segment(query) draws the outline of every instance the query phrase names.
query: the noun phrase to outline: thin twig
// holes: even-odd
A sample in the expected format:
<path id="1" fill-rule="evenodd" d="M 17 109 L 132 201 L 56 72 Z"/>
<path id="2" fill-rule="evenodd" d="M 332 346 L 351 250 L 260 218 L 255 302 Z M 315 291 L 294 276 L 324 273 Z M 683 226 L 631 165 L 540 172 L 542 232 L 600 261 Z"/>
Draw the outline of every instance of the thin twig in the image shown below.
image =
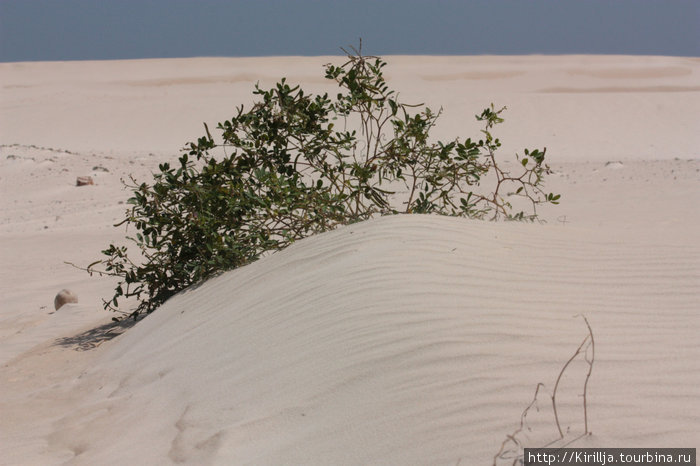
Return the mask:
<path id="1" fill-rule="evenodd" d="M 590 337 L 591 336 L 586 336 L 575 352 L 562 368 L 558 376 L 553 390 L 552 397 L 551 396 L 552 401 L 555 419 L 558 430 L 560 435 L 560 439 L 564 439 L 564 435 L 559 421 L 556 402 L 556 395 L 558 388 L 558 386 L 564 373 L 569 365 L 577 356 Z"/>
<path id="2" fill-rule="evenodd" d="M 591 352 L 591 357 L 590 361 L 587 357 L 585 359 L 589 366 L 589 367 L 584 384 L 583 398 L 584 414 L 584 418 L 585 434 L 590 434 L 588 427 L 587 402 L 587 388 L 590 377 L 592 372 L 593 366 L 595 359 L 595 342 L 593 332 L 591 327 L 585 315 L 581 314 L 579 315 L 583 318 L 589 331 Z"/>
<path id="3" fill-rule="evenodd" d="M 522 413 L 519 428 L 511 434 L 506 436 L 506 438 L 503 442 L 499 451 L 494 457 L 493 466 L 495 466 L 498 459 L 505 453 L 504 449 L 509 441 L 514 443 L 516 448 L 520 449 L 521 443 L 514 437 L 524 430 L 525 425 L 526 421 L 526 417 L 529 410 L 534 406 L 537 401 L 537 399 L 540 388 L 544 387 L 544 384 L 540 382 L 537 385 L 535 393 L 532 400 Z"/>
<path id="4" fill-rule="evenodd" d="M 87 267 L 82 267 L 68 261 L 64 261 L 64 263 L 73 267 L 79 270 L 85 271 L 89 273 L 89 274 L 96 273 L 100 276 L 110 276 L 121 277 L 124 275 L 105 271 L 101 270 L 95 270 L 91 267 L 96 264 L 102 262 L 100 261 L 95 262 Z"/>

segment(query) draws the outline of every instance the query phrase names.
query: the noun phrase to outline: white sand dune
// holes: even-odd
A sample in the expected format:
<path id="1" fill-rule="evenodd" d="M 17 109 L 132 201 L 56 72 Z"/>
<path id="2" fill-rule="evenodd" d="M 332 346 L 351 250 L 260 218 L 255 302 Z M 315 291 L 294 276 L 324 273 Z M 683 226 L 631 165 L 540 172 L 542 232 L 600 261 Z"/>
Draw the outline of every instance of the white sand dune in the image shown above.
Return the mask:
<path id="1" fill-rule="evenodd" d="M 476 132 L 471 116 L 492 101 L 510 106 L 502 138 L 514 149 L 546 144 L 555 172 L 547 186 L 562 194 L 562 205 L 542 210 L 546 224 L 493 223 L 432 216 L 388 216 L 302 240 L 291 247 L 182 293 L 118 337 L 98 299 L 108 296 L 114 280 L 90 278 L 62 262 L 90 263 L 108 243 L 123 237 L 124 231 L 110 227 L 124 209 L 119 177 L 132 173 L 141 178 L 186 141 L 198 137 L 200 123 L 224 119 L 236 104 L 247 100 L 252 81 L 286 75 L 323 90 L 319 64 L 338 58 L 148 60 L 131 62 L 0 64 L 3 87 L 0 128 L 0 253 L 3 302 L 0 312 L 0 464 L 490 464 L 508 434 L 514 433 L 538 383 L 545 384 L 529 417 L 531 430 L 517 437 L 528 446 L 538 446 L 559 438 L 549 397 L 559 372 L 587 334 L 584 314 L 593 330 L 597 350 L 587 393 L 589 436 L 576 440 L 574 446 L 641 447 L 698 447 L 700 427 L 700 208 L 700 60 L 651 57 L 390 57 L 387 73 L 407 101 L 431 100 L 445 106 L 444 135 Z M 588 365 L 579 357 L 566 371 L 557 396 L 561 422 L 569 441 L 583 432 L 582 392 Z M 77 291 L 81 301 L 52 312 L 53 295 L 63 287 Z M 97 185 L 76 188 L 75 176 L 93 175 Z"/>

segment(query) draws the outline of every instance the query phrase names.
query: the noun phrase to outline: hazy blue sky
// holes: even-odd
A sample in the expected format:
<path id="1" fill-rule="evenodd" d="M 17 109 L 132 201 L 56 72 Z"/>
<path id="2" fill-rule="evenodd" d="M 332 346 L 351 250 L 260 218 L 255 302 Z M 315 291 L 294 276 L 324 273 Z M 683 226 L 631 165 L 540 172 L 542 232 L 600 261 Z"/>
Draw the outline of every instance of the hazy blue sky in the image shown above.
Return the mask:
<path id="1" fill-rule="evenodd" d="M 700 0 L 344 0 L 0 0 L 0 61 L 103 59 L 203 56 L 335 55 L 340 53 L 339 47 L 354 44 L 362 37 L 366 52 L 372 54 L 572 54 L 580 53 L 700 56 Z"/>

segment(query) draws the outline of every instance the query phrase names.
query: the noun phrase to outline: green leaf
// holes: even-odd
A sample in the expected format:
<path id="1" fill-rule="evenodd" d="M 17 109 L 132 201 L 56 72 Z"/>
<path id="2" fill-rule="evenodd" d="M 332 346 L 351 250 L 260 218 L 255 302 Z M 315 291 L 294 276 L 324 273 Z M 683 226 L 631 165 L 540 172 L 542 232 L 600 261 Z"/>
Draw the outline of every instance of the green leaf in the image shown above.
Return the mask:
<path id="1" fill-rule="evenodd" d="M 388 102 L 391 108 L 392 112 L 392 116 L 394 116 L 397 114 L 398 110 L 398 106 L 396 102 L 392 99 L 388 99 Z"/>

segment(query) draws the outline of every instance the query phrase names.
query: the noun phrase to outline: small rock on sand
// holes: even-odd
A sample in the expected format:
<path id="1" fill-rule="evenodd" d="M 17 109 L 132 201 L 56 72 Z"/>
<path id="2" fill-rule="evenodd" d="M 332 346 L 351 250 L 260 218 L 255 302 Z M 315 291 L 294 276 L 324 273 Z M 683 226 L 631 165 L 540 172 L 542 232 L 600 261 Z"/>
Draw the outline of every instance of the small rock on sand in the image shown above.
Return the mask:
<path id="1" fill-rule="evenodd" d="M 92 177 L 88 176 L 79 176 L 81 177 L 77 177 L 76 184 L 76 186 L 79 186 L 94 185 L 94 181 L 93 181 Z"/>
<path id="2" fill-rule="evenodd" d="M 56 311 L 65 304 L 70 303 L 78 303 L 78 298 L 76 294 L 69 290 L 63 288 L 56 296 L 54 300 L 54 306 Z"/>
<path id="3" fill-rule="evenodd" d="M 608 161 L 607 163 L 606 161 L 605 167 L 609 169 L 620 169 L 624 167 L 623 163 L 620 161 Z"/>

